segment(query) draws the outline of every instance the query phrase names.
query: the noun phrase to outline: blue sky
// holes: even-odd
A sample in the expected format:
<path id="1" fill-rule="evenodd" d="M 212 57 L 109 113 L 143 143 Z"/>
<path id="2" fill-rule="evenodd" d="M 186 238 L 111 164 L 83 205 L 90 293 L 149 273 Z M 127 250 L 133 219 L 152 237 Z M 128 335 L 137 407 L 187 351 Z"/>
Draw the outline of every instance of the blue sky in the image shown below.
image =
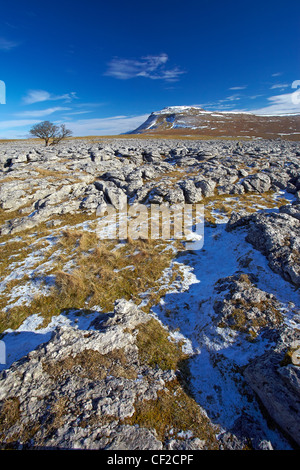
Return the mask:
<path id="1" fill-rule="evenodd" d="M 65 124 L 77 135 L 111 135 L 129 131 L 141 124 L 151 112 L 173 105 L 201 105 L 205 110 L 232 111 L 240 110 L 264 114 L 300 113 L 300 1 L 238 0 L 183 0 L 121 1 L 117 0 L 74 2 L 52 0 L 48 2 L 30 0 L 18 1 L 2 3 L 0 21 L 0 80 L 6 84 L 6 104 L 0 104 L 0 138 L 25 138 L 33 124 L 45 120 Z"/>

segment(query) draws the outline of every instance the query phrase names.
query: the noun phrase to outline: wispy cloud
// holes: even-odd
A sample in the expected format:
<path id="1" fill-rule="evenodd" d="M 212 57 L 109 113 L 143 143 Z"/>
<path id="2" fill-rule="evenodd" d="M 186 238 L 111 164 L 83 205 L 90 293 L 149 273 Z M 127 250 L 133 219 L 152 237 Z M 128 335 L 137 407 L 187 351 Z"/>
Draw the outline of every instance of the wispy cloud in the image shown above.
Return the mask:
<path id="1" fill-rule="evenodd" d="M 275 115 L 294 114 L 300 114 L 300 100 L 299 91 L 294 92 L 268 97 L 269 105 L 258 109 L 250 111 L 255 114 Z"/>
<path id="2" fill-rule="evenodd" d="M 243 90 L 247 88 L 247 85 L 243 86 L 238 86 L 230 87 L 229 90 Z"/>
<path id="3" fill-rule="evenodd" d="M 0 51 L 9 51 L 13 49 L 18 46 L 18 43 L 14 41 L 6 39 L 7 38 L 1 37 L 0 38 Z"/>
<path id="4" fill-rule="evenodd" d="M 66 113 L 65 116 L 78 115 L 91 113 L 93 111 L 89 110 L 84 110 L 80 111 L 74 111 Z M 64 109 L 71 109 L 69 108 L 61 108 Z"/>
<path id="5" fill-rule="evenodd" d="M 67 120 L 60 117 L 54 121 L 57 124 L 65 123 L 69 129 L 73 131 L 74 136 L 107 135 L 116 135 L 125 133 L 133 130 L 140 126 L 149 116 L 149 113 L 144 115 L 134 116 L 118 115 L 105 118 L 93 118 L 89 119 Z M 0 122 L 0 138 L 27 138 L 29 135 L 29 130 L 31 126 L 42 120 L 40 119 L 17 119 Z"/>
<path id="6" fill-rule="evenodd" d="M 169 59 L 167 54 L 163 53 L 159 55 L 151 55 L 143 57 L 139 59 L 129 59 L 115 58 L 110 61 L 108 65 L 108 69 L 105 74 L 105 75 L 124 80 L 140 77 L 148 78 L 154 80 L 164 80 L 169 82 L 178 80 L 180 75 L 186 73 L 178 67 L 170 68 L 166 68 L 166 64 Z"/>
<path id="7" fill-rule="evenodd" d="M 233 108 L 234 105 L 235 107 L 235 102 L 240 100 L 241 98 L 239 94 L 235 94 L 222 99 L 221 99 L 211 102 L 204 103 L 201 105 L 204 109 L 213 110 L 229 110 Z"/>
<path id="8" fill-rule="evenodd" d="M 36 120 L 23 119 L 19 119 L 17 120 L 12 120 L 0 121 L 0 130 L 4 130 L 6 129 L 12 132 L 14 128 L 17 128 L 31 125 L 36 123 Z"/>
<path id="9" fill-rule="evenodd" d="M 76 98 L 76 93 L 74 92 L 64 94 L 60 95 L 56 95 L 52 94 L 47 91 L 43 90 L 29 90 L 26 96 L 23 97 L 23 102 L 26 104 L 32 104 L 40 102 L 49 101 L 64 100 L 65 102 L 69 102 Z"/>
<path id="10" fill-rule="evenodd" d="M 71 121 L 67 123 L 68 128 L 70 128 L 75 136 L 103 135 L 115 135 L 125 133 L 131 131 L 135 129 L 143 123 L 149 116 L 149 114 L 143 114 L 145 115 L 133 116 L 115 116 L 107 118 L 102 118 L 84 119 L 75 121 Z"/>
<path id="11" fill-rule="evenodd" d="M 273 72 L 272 77 L 277 77 L 282 75 L 282 72 L 276 72 L 278 73 L 274 73 Z"/>
<path id="12" fill-rule="evenodd" d="M 264 96 L 264 94 L 259 94 L 250 96 L 248 97 L 252 100 L 253 100 L 258 98 Z"/>
<path id="13" fill-rule="evenodd" d="M 219 100 L 219 104 L 220 103 L 235 101 L 239 100 L 241 99 L 239 95 L 238 94 L 234 94 L 234 95 L 229 96 L 223 99 Z"/>
<path id="14" fill-rule="evenodd" d="M 270 89 L 282 89 L 290 87 L 292 85 L 288 84 L 284 83 L 285 84 L 276 84 L 272 85 Z"/>
<path id="15" fill-rule="evenodd" d="M 108 103 L 102 102 L 77 102 L 79 103 L 74 103 L 73 106 L 77 108 L 83 108 L 81 107 L 92 108 L 97 108 L 103 106 Z"/>
<path id="16" fill-rule="evenodd" d="M 49 108 L 41 110 L 33 110 L 20 112 L 15 114 L 15 116 L 26 118 L 34 117 L 38 118 L 47 116 L 60 111 L 68 111 L 72 109 L 68 107 L 51 107 L 53 108 Z"/>

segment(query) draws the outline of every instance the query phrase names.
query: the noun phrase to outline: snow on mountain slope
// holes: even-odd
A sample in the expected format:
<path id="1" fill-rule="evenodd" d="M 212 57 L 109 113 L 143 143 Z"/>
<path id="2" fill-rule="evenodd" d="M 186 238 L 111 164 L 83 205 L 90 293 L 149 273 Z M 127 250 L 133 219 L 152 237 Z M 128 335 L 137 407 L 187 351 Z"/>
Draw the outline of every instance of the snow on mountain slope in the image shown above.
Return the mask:
<path id="1" fill-rule="evenodd" d="M 247 138 L 252 137 L 269 138 L 284 138 L 292 140 L 300 140 L 300 114 L 280 116 L 275 116 L 257 115 L 247 112 L 212 112 L 204 110 L 199 106 L 195 105 L 193 106 L 170 106 L 158 111 L 153 112 L 143 124 L 129 134 L 139 134 L 146 133 L 167 135 L 184 135 L 187 131 L 189 136 L 201 136 Z"/>

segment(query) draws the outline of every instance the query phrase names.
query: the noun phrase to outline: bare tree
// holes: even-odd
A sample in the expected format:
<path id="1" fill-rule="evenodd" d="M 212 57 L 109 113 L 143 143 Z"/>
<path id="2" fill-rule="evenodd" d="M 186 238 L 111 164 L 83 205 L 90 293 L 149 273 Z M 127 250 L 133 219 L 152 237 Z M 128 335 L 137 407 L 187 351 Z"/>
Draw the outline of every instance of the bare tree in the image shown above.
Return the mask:
<path id="1" fill-rule="evenodd" d="M 65 124 L 58 126 L 48 121 L 44 121 L 38 124 L 37 124 L 30 129 L 30 134 L 41 139 L 45 140 L 45 146 L 58 144 L 61 140 L 72 135 L 72 131 L 66 128 Z"/>

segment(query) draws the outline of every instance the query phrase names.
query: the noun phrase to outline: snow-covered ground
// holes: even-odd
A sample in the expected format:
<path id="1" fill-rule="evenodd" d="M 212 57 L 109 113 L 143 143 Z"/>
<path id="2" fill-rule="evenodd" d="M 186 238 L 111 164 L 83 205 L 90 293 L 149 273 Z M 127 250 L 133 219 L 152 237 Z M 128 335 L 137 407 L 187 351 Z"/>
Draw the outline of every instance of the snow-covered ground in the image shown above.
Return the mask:
<path id="1" fill-rule="evenodd" d="M 251 343 L 243 334 L 228 328 L 221 328 L 216 325 L 213 305 L 217 298 L 215 284 L 219 279 L 232 275 L 238 271 L 254 274 L 257 278 L 257 288 L 274 295 L 281 304 L 281 310 L 290 326 L 300 329 L 300 316 L 295 315 L 295 310 L 300 311 L 299 293 L 288 283 L 270 269 L 266 258 L 245 241 L 246 233 L 244 227 L 230 232 L 226 231 L 227 218 L 222 216 L 217 219 L 216 227 L 206 226 L 204 230 L 204 241 L 189 243 L 188 249 L 174 257 L 171 267 L 164 272 L 160 283 L 161 289 L 168 288 L 168 292 L 156 306 L 152 308 L 151 314 L 160 320 L 162 324 L 169 327 L 171 339 L 184 342 L 184 351 L 190 355 L 191 386 L 196 400 L 207 413 L 210 419 L 224 430 L 231 429 L 238 417 L 248 415 L 264 435 L 266 440 L 271 442 L 274 448 L 288 449 L 289 445 L 279 433 L 269 428 L 256 400 L 243 378 L 240 368 L 244 366 L 253 358 L 260 355 L 273 346 L 269 338 L 261 334 Z M 47 327 L 42 327 L 43 318 L 37 314 L 30 315 L 17 330 L 6 330 L 2 338 L 6 347 L 6 364 L 0 365 L 0 370 L 5 369 L 41 344 L 49 340 L 55 328 L 66 325 L 85 330 L 90 328 L 90 324 L 99 314 L 100 310 L 95 307 L 93 313 L 76 315 L 76 310 L 63 313 L 53 318 Z M 10 276 L 3 281 L 0 287 L 4 290 L 7 282 L 21 277 L 33 268 L 42 274 L 52 262 L 42 263 L 43 257 L 47 249 L 32 251 L 25 260 L 16 264 Z M 30 282 L 20 287 L 18 292 L 12 289 L 8 304 L 9 306 L 19 298 L 29 303 L 35 293 L 34 287 Z M 174 266 L 181 275 L 170 284 Z M 55 236 L 49 240 L 49 249 L 54 242 Z M 288 196 L 280 191 L 279 196 Z M 140 296 L 146 299 L 147 292 Z M 129 264 L 125 269 L 133 269 Z M 48 284 L 53 281 L 50 275 Z"/>
<path id="2" fill-rule="evenodd" d="M 218 224 L 217 228 L 206 227 L 203 250 L 184 253 L 178 260 L 182 265 L 185 275 L 181 286 L 171 289 L 154 311 L 158 318 L 172 330 L 179 330 L 193 350 L 193 356 L 190 363 L 192 377 L 191 381 L 196 400 L 206 411 L 211 420 L 225 429 L 230 429 L 239 416 L 247 414 L 255 420 L 273 446 L 281 449 L 290 447 L 282 437 L 268 427 L 252 394 L 245 384 L 239 368 L 245 365 L 253 358 L 264 353 L 273 344 L 263 335 L 258 336 L 255 341 L 249 342 L 244 335 L 228 328 L 218 328 L 213 320 L 214 314 L 213 305 L 216 299 L 214 287 L 218 279 L 231 275 L 238 271 L 255 274 L 258 280 L 257 287 L 274 295 L 282 304 L 282 311 L 285 315 L 285 321 L 296 328 L 300 328 L 300 316 L 294 315 L 293 310 L 300 307 L 299 293 L 291 286 L 269 268 L 266 258 L 245 241 L 245 232 L 243 228 L 233 232 L 226 232 L 224 224 Z M 246 258 L 250 261 L 247 268 L 241 268 L 239 261 Z"/>
<path id="3" fill-rule="evenodd" d="M 300 306 L 299 295 L 297 291 L 269 268 L 266 258 L 245 241 L 246 232 L 243 228 L 230 232 L 225 231 L 225 223 L 220 223 L 215 227 L 205 227 L 203 248 L 198 249 L 195 241 L 194 250 L 186 250 L 173 260 L 173 266 L 166 270 L 161 280 L 161 288 L 168 286 L 168 291 L 159 304 L 153 308 L 151 314 L 160 320 L 162 324 L 168 326 L 173 340 L 184 342 L 184 351 L 192 356 L 190 361 L 191 385 L 197 401 L 207 413 L 211 420 L 225 430 L 231 428 L 238 417 L 247 414 L 254 420 L 275 448 L 289 448 L 287 442 L 275 431 L 269 428 L 252 393 L 247 388 L 239 368 L 247 364 L 249 360 L 261 354 L 273 345 L 263 334 L 250 343 L 243 334 L 227 328 L 220 328 L 215 325 L 213 305 L 216 299 L 215 284 L 220 278 L 229 276 L 240 270 L 246 273 L 251 273 L 257 276 L 257 287 L 274 295 L 282 304 L 282 311 L 285 315 L 285 321 L 295 328 L 300 328 L 300 318 L 292 312 Z M 54 329 L 58 326 L 67 325 L 82 329 L 88 329 L 93 319 L 99 315 L 97 308 L 94 313 L 76 315 L 76 310 L 51 318 L 53 319 L 46 328 L 41 327 L 43 318 L 36 314 L 27 318 L 16 331 L 6 330 L 4 337 L 7 353 L 7 363 L 0 368 L 6 368 L 42 343 L 49 340 Z M 170 284 L 169 279 L 175 264 L 181 275 Z M 241 268 L 241 261 L 246 258 L 249 262 L 247 268 Z"/>

